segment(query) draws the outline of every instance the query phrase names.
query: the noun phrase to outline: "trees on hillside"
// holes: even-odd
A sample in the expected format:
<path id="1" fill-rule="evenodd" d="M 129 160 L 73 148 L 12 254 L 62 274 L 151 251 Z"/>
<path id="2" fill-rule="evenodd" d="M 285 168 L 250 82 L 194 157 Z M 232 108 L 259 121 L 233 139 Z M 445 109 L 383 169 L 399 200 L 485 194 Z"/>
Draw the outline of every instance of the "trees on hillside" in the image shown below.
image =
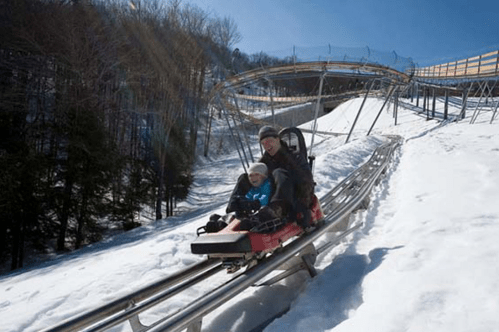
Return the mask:
<path id="1" fill-rule="evenodd" d="M 99 239 L 103 229 L 118 226 L 128 229 L 137 225 L 137 215 L 146 205 L 154 207 L 156 219 L 171 215 L 176 199 L 185 198 L 192 179 L 190 170 L 193 162 L 199 122 L 206 107 L 205 88 L 208 73 L 225 75 L 224 69 L 230 61 L 230 47 L 240 38 L 233 20 L 210 19 L 196 7 L 180 6 L 180 1 L 137 1 L 133 2 L 51 1 L 26 0 L 21 2 L 9 1 L 0 11 L 5 23 L 0 26 L 0 168 L 0 253 L 2 258 L 11 257 L 11 269 L 22 267 L 26 254 L 25 249 L 48 250 L 54 241 L 58 250 L 72 249 Z"/>
<path id="2" fill-rule="evenodd" d="M 157 0 L 111 1 L 89 0 L 72 1 L 10 0 L 0 7 L 0 207 L 0 263 L 10 257 L 12 270 L 21 267 L 31 251 L 68 250 L 98 240 L 106 229 L 119 227 L 126 230 L 140 225 L 138 216 L 147 205 L 157 219 L 172 215 L 176 200 L 186 198 L 192 179 L 191 169 L 200 123 L 207 119 L 207 89 L 227 76 L 257 67 L 279 64 L 279 60 L 262 53 L 251 56 L 231 49 L 241 38 L 234 21 L 229 18 L 212 18 L 196 7 L 182 4 L 180 0 L 163 1 Z"/>

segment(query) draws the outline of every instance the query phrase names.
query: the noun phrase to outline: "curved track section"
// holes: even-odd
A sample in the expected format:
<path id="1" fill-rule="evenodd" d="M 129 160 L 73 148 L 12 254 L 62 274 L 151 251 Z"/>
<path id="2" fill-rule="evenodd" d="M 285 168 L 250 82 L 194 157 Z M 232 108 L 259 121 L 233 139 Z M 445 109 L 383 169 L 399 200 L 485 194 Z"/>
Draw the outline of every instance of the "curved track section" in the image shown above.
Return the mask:
<path id="1" fill-rule="evenodd" d="M 349 221 L 350 214 L 358 209 L 365 208 L 371 191 L 386 169 L 395 150 L 401 144 L 401 137 L 391 136 L 389 141 L 376 149 L 369 161 L 356 170 L 320 200 L 326 216 L 324 225 L 298 238 L 262 260 L 256 265 L 239 274 L 224 284 L 216 288 L 189 304 L 178 312 L 149 326 L 141 325 L 138 314 L 207 278 L 223 270 L 219 260 L 206 260 L 189 268 L 134 293 L 44 331 L 102 331 L 128 320 L 134 332 L 181 331 L 185 329 L 189 332 L 201 331 L 202 318 L 273 271 L 284 265 L 290 265 L 292 272 L 283 272 L 283 278 L 305 267 L 314 276 L 313 262 L 317 254 L 337 244 L 339 240 L 361 227 L 361 223 L 350 228 Z M 327 232 L 337 232 L 336 237 L 312 254 L 308 251 L 312 243 Z M 298 261 L 299 265 L 288 264 L 293 261 Z"/>
<path id="2" fill-rule="evenodd" d="M 411 76 L 407 73 L 400 72 L 395 69 L 385 66 L 373 63 L 353 62 L 341 62 L 317 61 L 315 62 L 304 62 L 287 65 L 251 70 L 229 78 L 215 87 L 215 93 L 227 88 L 237 88 L 261 79 L 287 79 L 299 77 L 309 77 L 325 75 L 335 76 L 347 76 L 352 77 L 357 76 L 361 76 L 384 79 L 393 83 L 405 84 L 409 83 Z"/>

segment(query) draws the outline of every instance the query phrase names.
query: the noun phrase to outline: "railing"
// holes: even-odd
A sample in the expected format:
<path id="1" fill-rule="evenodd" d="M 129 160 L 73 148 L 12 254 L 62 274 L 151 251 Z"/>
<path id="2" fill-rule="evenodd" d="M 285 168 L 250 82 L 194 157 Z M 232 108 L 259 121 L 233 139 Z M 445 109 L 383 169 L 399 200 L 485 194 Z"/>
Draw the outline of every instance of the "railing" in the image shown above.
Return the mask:
<path id="1" fill-rule="evenodd" d="M 389 67 L 401 72 L 411 72 L 415 65 L 412 58 L 399 56 L 395 51 L 389 52 L 379 51 L 369 47 L 337 47 L 329 44 L 327 45 L 312 47 L 301 47 L 295 46 L 282 50 L 270 52 L 267 54 L 278 58 L 291 60 L 296 63 L 301 62 L 336 62 L 359 63 L 369 63 Z"/>
<path id="2" fill-rule="evenodd" d="M 499 76 L 499 50 L 469 58 L 432 66 L 425 67 L 416 69 L 415 74 L 416 77 L 431 78 L 443 79 L 448 78 L 480 77 L 490 77 Z"/>
<path id="3" fill-rule="evenodd" d="M 272 96 L 273 102 L 280 103 L 285 102 L 289 102 L 304 103 L 311 101 L 315 101 L 318 97 L 317 96 L 313 96 L 291 97 L 284 97 Z M 247 100 L 254 101 L 269 102 L 271 99 L 271 97 L 267 95 L 267 96 L 250 95 L 246 94 L 236 94 L 233 96 L 239 99 L 245 99 Z"/>

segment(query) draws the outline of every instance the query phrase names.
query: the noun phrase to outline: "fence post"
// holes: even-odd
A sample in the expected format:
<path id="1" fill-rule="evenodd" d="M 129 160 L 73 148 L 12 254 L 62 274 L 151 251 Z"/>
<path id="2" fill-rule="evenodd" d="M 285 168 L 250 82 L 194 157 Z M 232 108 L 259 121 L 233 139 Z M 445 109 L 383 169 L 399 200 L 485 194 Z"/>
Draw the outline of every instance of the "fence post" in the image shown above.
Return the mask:
<path id="1" fill-rule="evenodd" d="M 419 107 L 419 101 L 420 95 L 419 86 L 416 82 L 415 87 L 416 85 L 416 107 Z"/>
<path id="2" fill-rule="evenodd" d="M 444 114 L 444 120 L 447 120 L 448 116 L 448 110 L 449 94 L 449 90 L 446 89 L 445 92 L 445 97 Z"/>
<path id="3" fill-rule="evenodd" d="M 422 109 L 423 107 L 422 113 L 425 113 L 426 111 L 426 87 L 423 86 L 422 92 L 423 94 L 423 105 Z"/>
<path id="4" fill-rule="evenodd" d="M 435 116 L 436 100 L 436 95 L 435 88 L 433 88 L 432 91 L 433 96 L 432 111 L 432 118 L 436 117 Z"/>
<path id="5" fill-rule="evenodd" d="M 430 118 L 430 108 L 429 103 L 430 91 L 428 87 L 426 87 L 425 90 L 425 103 L 424 101 L 425 107 L 427 118 L 428 121 Z"/>
<path id="6" fill-rule="evenodd" d="M 399 95 L 399 90 L 397 89 L 395 93 L 394 108 L 394 123 L 395 127 L 397 125 L 398 113 Z"/>
<path id="7" fill-rule="evenodd" d="M 467 101 L 469 90 L 469 88 L 465 88 L 463 91 L 462 96 L 462 108 L 460 114 L 461 119 L 463 119 L 465 118 L 466 110 Z"/>

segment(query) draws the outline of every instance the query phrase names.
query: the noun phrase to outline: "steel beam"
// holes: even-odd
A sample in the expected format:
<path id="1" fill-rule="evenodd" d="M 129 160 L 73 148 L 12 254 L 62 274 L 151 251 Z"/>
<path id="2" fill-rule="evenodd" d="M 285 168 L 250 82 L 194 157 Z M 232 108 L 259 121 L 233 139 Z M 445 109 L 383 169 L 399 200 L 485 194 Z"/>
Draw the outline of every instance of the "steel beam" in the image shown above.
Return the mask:
<path id="1" fill-rule="evenodd" d="M 368 96 L 370 92 L 376 81 L 373 81 L 369 89 L 366 93 L 363 101 L 358 112 L 350 130 L 350 131 L 345 142 L 345 144 L 348 143 L 355 126 L 357 122 L 361 112 L 364 106 Z"/>

